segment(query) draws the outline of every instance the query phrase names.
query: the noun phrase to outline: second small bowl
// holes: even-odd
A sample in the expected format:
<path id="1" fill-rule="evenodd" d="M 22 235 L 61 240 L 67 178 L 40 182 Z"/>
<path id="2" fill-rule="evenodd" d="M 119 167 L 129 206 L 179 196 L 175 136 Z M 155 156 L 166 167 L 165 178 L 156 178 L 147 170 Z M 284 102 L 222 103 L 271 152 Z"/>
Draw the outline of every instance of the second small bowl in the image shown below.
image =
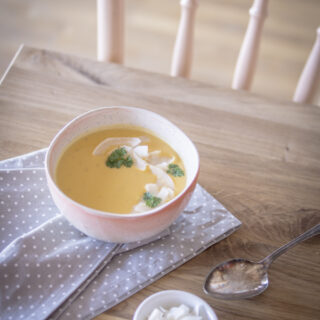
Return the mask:
<path id="1" fill-rule="evenodd" d="M 198 315 L 202 317 L 203 320 L 218 320 L 218 319 L 214 311 L 209 305 L 209 304 L 199 297 L 195 295 L 188 292 L 177 290 L 165 290 L 154 294 L 145 299 L 138 307 L 134 315 L 133 320 L 147 320 L 152 311 L 156 308 L 162 307 L 166 309 L 169 309 L 173 307 L 177 307 L 183 304 L 189 307 Z"/>

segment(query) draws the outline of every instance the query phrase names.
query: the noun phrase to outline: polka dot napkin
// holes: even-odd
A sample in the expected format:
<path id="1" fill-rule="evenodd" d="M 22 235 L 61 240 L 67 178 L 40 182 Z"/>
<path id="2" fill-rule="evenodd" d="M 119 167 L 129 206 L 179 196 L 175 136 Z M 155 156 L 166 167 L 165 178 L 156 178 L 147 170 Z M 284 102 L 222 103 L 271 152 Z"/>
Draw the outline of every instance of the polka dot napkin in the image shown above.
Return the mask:
<path id="1" fill-rule="evenodd" d="M 0 309 L 1 319 L 90 319 L 110 308 L 184 263 L 215 243 L 226 237 L 238 228 L 241 223 L 198 184 L 187 208 L 168 230 L 154 238 L 146 241 L 123 245 L 99 241 L 88 237 L 71 226 L 59 212 L 54 204 L 47 187 L 43 165 L 46 149 L 0 162 Z"/>

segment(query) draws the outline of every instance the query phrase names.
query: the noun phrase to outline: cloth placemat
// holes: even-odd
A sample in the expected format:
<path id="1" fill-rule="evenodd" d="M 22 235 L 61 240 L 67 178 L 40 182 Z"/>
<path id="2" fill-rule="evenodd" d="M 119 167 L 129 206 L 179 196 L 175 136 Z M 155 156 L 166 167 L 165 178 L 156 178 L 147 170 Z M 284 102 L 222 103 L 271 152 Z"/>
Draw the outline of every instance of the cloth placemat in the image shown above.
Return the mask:
<path id="1" fill-rule="evenodd" d="M 55 206 L 47 187 L 43 165 L 46 149 L 0 162 L 0 314 L 2 319 L 90 319 L 117 304 L 195 256 L 213 244 L 228 236 L 242 224 L 216 200 L 198 184 L 190 202 L 185 210 L 169 229 L 152 239 L 125 245 L 103 242 L 90 238 L 71 226 Z"/>

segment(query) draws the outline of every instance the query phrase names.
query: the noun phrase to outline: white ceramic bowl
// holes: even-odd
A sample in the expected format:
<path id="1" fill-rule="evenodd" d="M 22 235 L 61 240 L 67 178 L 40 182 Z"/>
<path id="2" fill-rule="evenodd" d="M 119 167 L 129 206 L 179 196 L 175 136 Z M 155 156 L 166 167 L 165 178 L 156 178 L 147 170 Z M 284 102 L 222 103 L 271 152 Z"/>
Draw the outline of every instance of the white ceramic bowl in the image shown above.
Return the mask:
<path id="1" fill-rule="evenodd" d="M 217 316 L 209 304 L 199 297 L 195 295 L 188 292 L 176 290 L 166 290 L 154 294 L 145 299 L 138 307 L 134 315 L 133 320 L 146 320 L 151 313 L 155 308 L 159 308 L 160 306 L 166 309 L 183 304 L 189 307 L 202 317 L 203 320 L 218 320 Z"/>
<path id="2" fill-rule="evenodd" d="M 126 107 L 107 107 L 94 110 L 81 115 L 70 122 L 58 133 L 51 143 L 46 156 L 45 165 L 48 186 L 56 205 L 64 216 L 79 230 L 88 235 L 101 240 L 122 243 L 137 241 L 149 238 L 161 232 L 173 223 L 186 206 L 190 199 L 196 185 L 199 172 L 199 158 L 197 150 L 189 138 L 176 126 L 158 114 L 140 108 Z M 186 175 L 186 186 L 179 195 L 170 201 L 152 210 L 140 213 L 120 214 L 96 210 L 85 206 L 71 199 L 60 190 L 55 181 L 55 172 L 58 161 L 65 148 L 76 138 L 81 135 L 94 130 L 116 124 L 126 124 L 143 127 L 151 131 L 157 136 L 169 144 L 178 154 L 184 163 Z"/>

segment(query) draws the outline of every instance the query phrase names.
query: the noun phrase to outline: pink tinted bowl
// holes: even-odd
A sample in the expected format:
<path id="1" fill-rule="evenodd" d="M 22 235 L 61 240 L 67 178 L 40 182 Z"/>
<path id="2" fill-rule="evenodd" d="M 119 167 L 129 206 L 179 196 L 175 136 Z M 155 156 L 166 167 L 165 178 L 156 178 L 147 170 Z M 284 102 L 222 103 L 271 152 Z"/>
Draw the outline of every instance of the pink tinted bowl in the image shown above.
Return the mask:
<path id="1" fill-rule="evenodd" d="M 155 113 L 143 109 L 131 107 L 105 107 L 90 111 L 77 117 L 60 130 L 51 143 L 46 156 L 45 167 L 48 186 L 54 201 L 61 212 L 73 226 L 87 235 L 100 240 L 118 243 L 125 243 L 143 240 L 153 236 L 168 228 L 177 218 L 189 202 L 197 182 L 199 171 L 199 155 L 193 143 L 180 129 L 163 117 Z M 55 171 L 61 155 L 67 146 L 79 136 L 103 128 L 118 124 L 138 126 L 147 129 L 166 142 L 176 151 L 184 163 L 186 176 L 186 185 L 182 192 L 170 201 L 154 209 L 141 213 L 120 214 L 102 211 L 87 207 L 71 199 L 60 190 L 55 181 Z"/>

